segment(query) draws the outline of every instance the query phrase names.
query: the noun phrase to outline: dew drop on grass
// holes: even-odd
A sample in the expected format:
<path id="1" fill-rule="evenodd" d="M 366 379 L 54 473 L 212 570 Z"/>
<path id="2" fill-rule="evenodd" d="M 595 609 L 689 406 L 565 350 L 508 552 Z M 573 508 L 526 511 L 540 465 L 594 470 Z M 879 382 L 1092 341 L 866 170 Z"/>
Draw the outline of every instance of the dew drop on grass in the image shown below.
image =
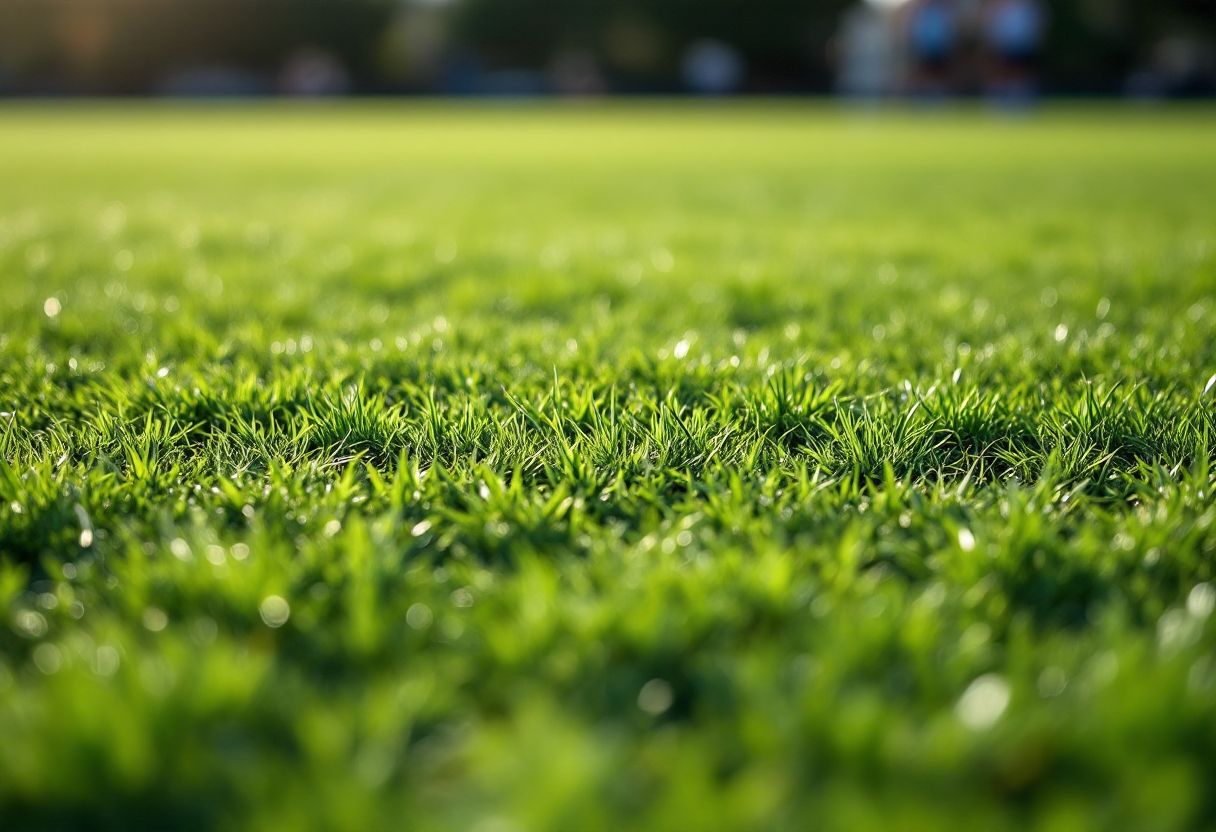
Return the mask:
<path id="1" fill-rule="evenodd" d="M 1051 666 L 1044 669 L 1039 675 L 1037 682 L 1037 689 L 1040 695 L 1045 698 L 1051 698 L 1062 694 L 1067 685 L 1067 676 L 1062 668 Z"/>
<path id="2" fill-rule="evenodd" d="M 966 552 L 972 551 L 975 547 L 976 541 L 971 531 L 966 528 L 961 528 L 958 533 L 958 542 L 961 549 Z"/>
<path id="3" fill-rule="evenodd" d="M 98 222 L 98 230 L 102 237 L 107 238 L 115 236 L 122 231 L 126 224 L 127 215 L 125 205 L 120 202 L 112 202 L 101 212 Z"/>
<path id="4" fill-rule="evenodd" d="M 49 297 L 44 301 L 43 308 L 45 315 L 49 318 L 54 318 L 59 315 L 61 308 L 60 301 L 54 297 Z"/>
<path id="5" fill-rule="evenodd" d="M 660 248 L 653 251 L 650 258 L 652 266 L 659 272 L 669 272 L 674 268 L 675 262 L 674 257 L 670 251 L 664 248 Z"/>
<path id="6" fill-rule="evenodd" d="M 1189 614 L 1197 618 L 1208 618 L 1216 607 L 1216 589 L 1210 583 L 1204 582 L 1195 586 L 1188 595 L 1186 607 Z"/>
<path id="7" fill-rule="evenodd" d="M 270 628 L 279 628 L 287 622 L 290 616 L 290 607 L 286 599 L 277 595 L 271 595 L 264 599 L 259 608 L 259 612 L 264 623 Z"/>
<path id="8" fill-rule="evenodd" d="M 104 645 L 98 648 L 93 660 L 93 671 L 99 676 L 106 677 L 113 676 L 117 671 L 120 661 L 120 655 L 117 649 L 108 645 Z"/>
<path id="9" fill-rule="evenodd" d="M 645 683 L 639 692 L 637 699 L 638 707 L 647 714 L 656 716 L 662 714 L 670 708 L 674 699 L 672 687 L 666 680 L 656 678 Z"/>
<path id="10" fill-rule="evenodd" d="M 57 673 L 62 665 L 62 657 L 58 648 L 53 645 L 44 643 L 37 646 L 32 653 L 32 660 L 37 669 L 44 674 L 49 675 Z"/>
<path id="11" fill-rule="evenodd" d="M 212 643 L 216 640 L 218 633 L 218 626 L 214 619 L 207 616 L 203 616 L 194 620 L 189 627 L 189 633 L 192 640 L 196 644 L 200 646 L 206 646 Z"/>
<path id="12" fill-rule="evenodd" d="M 158 632 L 164 630 L 168 623 L 168 618 L 165 612 L 159 608 L 154 606 L 148 606 L 145 611 L 142 618 L 145 628 L 152 632 Z"/>
<path id="13" fill-rule="evenodd" d="M 454 618 L 446 618 L 441 625 L 441 639 L 449 643 L 453 643 L 459 641 L 463 635 L 465 630 L 464 624 L 458 619 Z"/>
<path id="14" fill-rule="evenodd" d="M 984 647 L 991 640 L 991 628 L 983 622 L 978 622 L 969 626 L 962 634 L 959 641 L 960 649 L 966 652 L 974 652 Z"/>
<path id="15" fill-rule="evenodd" d="M 420 603 L 415 603 L 407 610 L 406 617 L 406 621 L 409 626 L 416 630 L 424 630 L 429 627 L 433 619 L 433 615 L 430 609 L 426 604 Z"/>
<path id="16" fill-rule="evenodd" d="M 188 543 L 183 538 L 175 538 L 170 544 L 170 552 L 180 561 L 187 562 L 193 559 L 193 553 Z"/>
<path id="17" fill-rule="evenodd" d="M 995 724 L 1005 712 L 1010 699 L 1010 691 L 1007 682 L 996 674 L 986 674 L 975 679 L 961 697 L 956 706 L 956 714 L 962 723 L 973 730 L 984 730 Z"/>
<path id="18" fill-rule="evenodd" d="M 1211 689 L 1213 681 L 1213 667 L 1211 658 L 1207 656 L 1202 656 L 1190 666 L 1187 679 L 1188 688 L 1197 692 L 1204 692 Z"/>
<path id="19" fill-rule="evenodd" d="M 47 632 L 47 622 L 43 614 L 30 610 L 20 610 L 14 616 L 14 623 L 20 634 L 28 638 L 39 638 Z"/>

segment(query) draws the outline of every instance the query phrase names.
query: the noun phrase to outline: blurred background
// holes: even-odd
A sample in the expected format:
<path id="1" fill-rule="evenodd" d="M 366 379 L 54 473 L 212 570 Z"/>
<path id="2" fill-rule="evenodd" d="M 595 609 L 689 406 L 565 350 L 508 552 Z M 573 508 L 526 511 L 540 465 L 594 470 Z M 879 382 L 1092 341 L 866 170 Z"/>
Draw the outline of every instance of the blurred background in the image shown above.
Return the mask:
<path id="1" fill-rule="evenodd" d="M 981 95 L 1017 102 L 1039 94 L 1198 98 L 1216 94 L 1216 0 L 712 0 L 0 0 L 0 96 L 107 95 L 233 96 L 379 94 L 383 95 L 834 94 L 860 99 Z"/>

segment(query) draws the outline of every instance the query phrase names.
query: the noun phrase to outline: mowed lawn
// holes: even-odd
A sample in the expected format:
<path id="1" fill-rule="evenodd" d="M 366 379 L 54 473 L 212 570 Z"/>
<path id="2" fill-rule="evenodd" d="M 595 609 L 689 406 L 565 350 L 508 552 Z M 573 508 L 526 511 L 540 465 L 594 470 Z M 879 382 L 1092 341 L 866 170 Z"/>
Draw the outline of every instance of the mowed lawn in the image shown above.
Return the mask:
<path id="1" fill-rule="evenodd" d="M 4 105 L 0 112 L 0 822 L 5 829 L 468 830 L 475 832 L 769 830 L 1184 830 L 1216 826 L 1216 111 L 1052 108 L 1019 120 L 977 110 L 865 113 L 800 103 L 697 105 L 655 102 L 624 105 Z"/>

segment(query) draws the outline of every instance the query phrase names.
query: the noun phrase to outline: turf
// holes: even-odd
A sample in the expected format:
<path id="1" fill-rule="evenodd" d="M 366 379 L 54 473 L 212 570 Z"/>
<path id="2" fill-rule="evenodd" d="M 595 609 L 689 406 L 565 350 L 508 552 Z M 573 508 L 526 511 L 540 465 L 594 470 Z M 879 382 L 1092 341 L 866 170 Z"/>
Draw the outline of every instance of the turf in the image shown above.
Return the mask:
<path id="1" fill-rule="evenodd" d="M 1216 383 L 1216 111 L 1055 109 L 1017 120 L 975 111 L 865 114 L 799 104 L 694 106 L 660 103 L 623 106 L 370 105 L 335 107 L 4 106 L 0 125 L 0 816 L 10 829 L 639 830 L 1199 829 L 1216 827 Z"/>

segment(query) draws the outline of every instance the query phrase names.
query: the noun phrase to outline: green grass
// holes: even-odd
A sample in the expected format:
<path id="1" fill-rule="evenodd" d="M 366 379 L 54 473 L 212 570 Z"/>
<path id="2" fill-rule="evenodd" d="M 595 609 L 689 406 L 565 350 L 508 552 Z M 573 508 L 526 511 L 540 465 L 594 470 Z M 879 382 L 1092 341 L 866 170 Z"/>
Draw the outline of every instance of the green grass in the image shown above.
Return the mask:
<path id="1" fill-rule="evenodd" d="M 658 104 L 623 107 L 328 107 L 6 106 L 0 112 L 0 816 L 6 829 L 630 830 L 1209 829 L 1216 826 L 1216 549 L 1216 111 L 1053 110 L 1016 122 L 977 112 L 869 115 L 787 104 L 694 107 Z"/>

